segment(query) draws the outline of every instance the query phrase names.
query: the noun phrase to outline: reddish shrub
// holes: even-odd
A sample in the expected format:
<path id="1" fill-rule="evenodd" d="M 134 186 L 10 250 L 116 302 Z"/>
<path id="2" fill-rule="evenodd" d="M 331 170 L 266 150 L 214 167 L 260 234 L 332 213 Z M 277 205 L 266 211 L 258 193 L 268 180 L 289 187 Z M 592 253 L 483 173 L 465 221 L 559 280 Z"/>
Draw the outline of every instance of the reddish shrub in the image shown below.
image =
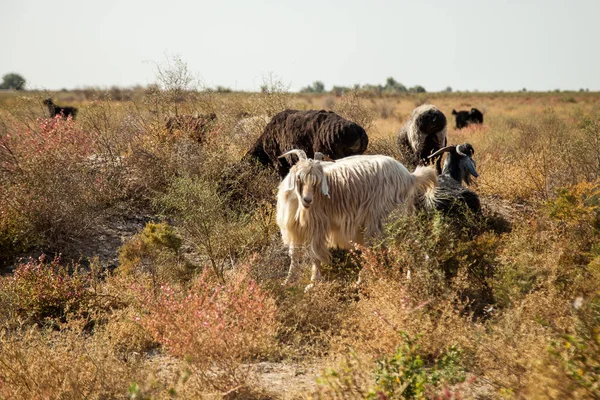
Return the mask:
<path id="1" fill-rule="evenodd" d="M 11 305 L 11 311 L 22 318 L 26 318 L 33 322 L 39 322 L 47 318 L 59 318 L 64 316 L 67 311 L 74 311 L 78 309 L 88 294 L 86 289 L 90 279 L 89 274 L 80 272 L 76 265 L 73 274 L 69 272 L 68 268 L 60 265 L 60 258 L 56 257 L 49 263 L 45 263 L 45 254 L 37 260 L 31 260 L 30 262 L 18 265 L 13 276 L 2 282 L 1 289 L 8 298 Z"/>
<path id="2" fill-rule="evenodd" d="M 155 295 L 140 287 L 135 289 L 144 311 L 140 316 L 140 323 L 173 355 L 190 357 L 193 361 L 202 363 L 217 359 L 230 359 L 241 360 L 261 356 L 272 345 L 276 329 L 276 308 L 274 300 L 248 276 L 248 271 L 244 270 L 237 273 L 222 285 L 213 283 L 206 272 L 196 279 L 187 291 L 166 284 L 161 286 Z"/>

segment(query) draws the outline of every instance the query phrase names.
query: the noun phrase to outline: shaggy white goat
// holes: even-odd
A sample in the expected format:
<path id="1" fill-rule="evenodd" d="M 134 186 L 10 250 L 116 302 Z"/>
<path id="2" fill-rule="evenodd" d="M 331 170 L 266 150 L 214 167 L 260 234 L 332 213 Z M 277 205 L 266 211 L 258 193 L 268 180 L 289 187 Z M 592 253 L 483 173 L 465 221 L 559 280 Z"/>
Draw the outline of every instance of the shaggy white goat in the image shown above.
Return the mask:
<path id="1" fill-rule="evenodd" d="M 363 244 L 365 240 L 376 236 L 382 231 L 384 219 L 396 208 L 403 207 L 406 212 L 413 211 L 415 193 L 423 192 L 437 183 L 437 176 L 433 167 L 418 167 L 412 175 L 402 164 L 390 157 L 379 155 L 362 155 L 343 158 L 333 162 L 322 162 L 323 155 L 317 152 L 314 159 L 308 159 L 303 150 L 291 150 L 280 157 L 295 153 L 301 160 L 292 167 L 285 179 L 279 184 L 277 207 L 277 223 L 281 231 L 283 242 L 288 246 L 291 261 L 286 283 L 294 278 L 300 249 L 306 248 L 312 261 L 311 284 L 305 289 L 310 289 L 320 278 L 320 265 L 330 261 L 329 247 L 349 248 L 354 243 Z"/>

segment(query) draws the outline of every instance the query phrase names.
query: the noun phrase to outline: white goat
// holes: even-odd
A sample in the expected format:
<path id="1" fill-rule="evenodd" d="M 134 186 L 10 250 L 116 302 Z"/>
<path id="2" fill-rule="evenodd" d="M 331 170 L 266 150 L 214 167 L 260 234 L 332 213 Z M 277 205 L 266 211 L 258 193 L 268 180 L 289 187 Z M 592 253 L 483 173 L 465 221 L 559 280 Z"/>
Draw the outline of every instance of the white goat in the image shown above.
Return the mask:
<path id="1" fill-rule="evenodd" d="M 303 150 L 291 150 L 280 157 L 295 153 L 301 160 L 292 167 L 285 179 L 279 184 L 277 207 L 277 223 L 280 229 L 284 244 L 288 246 L 291 261 L 286 283 L 293 279 L 298 261 L 299 250 L 306 248 L 312 261 L 311 284 L 305 289 L 309 289 L 321 278 L 320 265 L 330 261 L 329 247 L 349 248 L 353 243 L 364 244 L 365 240 L 381 234 L 384 220 L 395 208 L 403 207 L 407 213 L 414 209 L 414 197 L 419 192 L 423 192 L 437 183 L 437 176 L 434 167 L 418 167 L 412 175 L 402 164 L 390 157 L 379 155 L 360 155 L 343 158 L 333 162 L 324 162 L 322 154 L 317 152 L 314 159 L 308 159 Z"/>

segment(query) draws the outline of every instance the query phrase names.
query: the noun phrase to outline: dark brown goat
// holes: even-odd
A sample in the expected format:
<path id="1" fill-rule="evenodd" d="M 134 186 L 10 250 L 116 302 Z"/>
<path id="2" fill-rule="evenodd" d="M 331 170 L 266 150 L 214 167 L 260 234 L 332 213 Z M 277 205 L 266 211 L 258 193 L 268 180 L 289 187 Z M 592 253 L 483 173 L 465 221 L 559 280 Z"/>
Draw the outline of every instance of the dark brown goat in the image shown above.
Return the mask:
<path id="1" fill-rule="evenodd" d="M 446 131 L 447 121 L 445 115 L 435 106 L 428 104 L 424 104 L 414 109 L 409 119 L 401 126 L 398 136 L 398 145 L 405 158 L 405 162 L 408 166 L 413 168 L 419 165 L 427 165 L 430 161 L 427 157 L 446 145 Z M 438 157 L 436 164 L 438 174 L 441 173 L 441 157 Z"/>
<path id="2" fill-rule="evenodd" d="M 246 154 L 245 159 L 254 159 L 266 166 L 274 166 L 282 178 L 286 176 L 291 166 L 287 159 L 278 157 L 289 150 L 296 149 L 304 150 L 308 157 L 312 158 L 315 152 L 320 152 L 334 160 L 345 157 L 364 153 L 368 145 L 368 137 L 364 129 L 354 122 L 347 120 L 333 112 L 322 110 L 314 110 L 304 111 L 287 109 L 274 116 L 267 125 L 252 149 Z"/>
<path id="3" fill-rule="evenodd" d="M 200 143 L 204 141 L 206 134 L 210 132 L 214 122 L 217 118 L 216 114 L 212 113 L 211 114 L 194 116 L 190 115 L 181 115 L 170 117 L 166 123 L 166 128 L 170 135 L 179 130 Z"/>
<path id="4" fill-rule="evenodd" d="M 60 106 L 53 103 L 52 99 L 48 98 L 48 99 L 43 100 L 43 104 L 47 106 L 49 111 L 50 117 L 54 118 L 57 114 L 65 117 L 70 117 L 75 118 L 78 111 L 78 109 L 74 107 Z"/>

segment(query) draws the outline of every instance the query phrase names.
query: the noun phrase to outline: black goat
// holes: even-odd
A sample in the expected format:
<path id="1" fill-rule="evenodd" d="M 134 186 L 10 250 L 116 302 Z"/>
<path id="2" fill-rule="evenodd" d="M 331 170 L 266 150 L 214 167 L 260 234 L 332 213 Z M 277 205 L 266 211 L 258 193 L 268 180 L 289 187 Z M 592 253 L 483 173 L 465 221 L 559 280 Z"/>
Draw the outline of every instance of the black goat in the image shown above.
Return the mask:
<path id="1" fill-rule="evenodd" d="M 465 210 L 465 205 L 472 213 L 480 213 L 481 209 L 480 201 L 477 194 L 462 185 L 463 181 L 466 185 L 471 185 L 471 177 L 478 177 L 475 161 L 472 158 L 474 153 L 474 149 L 471 144 L 467 143 L 455 146 L 447 146 L 439 150 L 430 156 L 430 158 L 440 156 L 445 152 L 449 153 L 444 163 L 442 174 L 438 176 L 438 185 L 431 193 L 427 194 L 425 200 L 427 208 L 433 208 L 448 214 L 455 214 L 460 213 Z"/>
<path id="2" fill-rule="evenodd" d="M 452 110 L 452 115 L 455 115 L 456 125 L 456 129 L 461 129 L 471 124 L 483 124 L 483 116 L 482 112 L 475 108 L 471 108 L 471 111 L 460 111 Z"/>
<path id="3" fill-rule="evenodd" d="M 50 117 L 54 118 L 56 115 L 60 115 L 66 117 L 70 116 L 74 119 L 79 109 L 73 107 L 63 106 L 59 106 L 53 103 L 52 98 L 47 99 L 43 100 L 43 104 L 47 106 L 49 111 Z"/>
<path id="4" fill-rule="evenodd" d="M 364 153 L 368 144 L 368 137 L 364 129 L 359 125 L 340 116 L 333 112 L 322 110 L 314 110 L 304 111 L 287 109 L 274 116 L 266 126 L 263 132 L 251 150 L 245 155 L 244 159 L 249 160 L 254 159 L 266 166 L 275 166 L 281 179 L 289 173 L 291 165 L 286 158 L 278 158 L 282 154 L 293 149 L 299 149 L 305 151 L 308 157 L 313 157 L 315 152 L 320 152 L 334 160 L 345 157 Z"/>

